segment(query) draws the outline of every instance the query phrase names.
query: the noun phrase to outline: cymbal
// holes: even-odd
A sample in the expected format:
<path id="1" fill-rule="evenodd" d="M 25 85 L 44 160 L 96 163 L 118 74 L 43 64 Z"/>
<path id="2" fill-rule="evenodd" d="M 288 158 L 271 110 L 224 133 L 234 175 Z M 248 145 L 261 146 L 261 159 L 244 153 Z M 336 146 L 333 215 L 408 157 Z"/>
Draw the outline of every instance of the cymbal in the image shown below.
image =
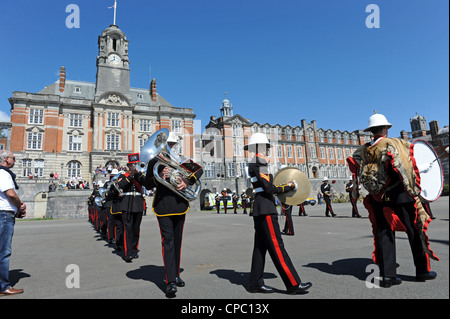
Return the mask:
<path id="1" fill-rule="evenodd" d="M 289 205 L 298 205 L 302 203 L 309 197 L 311 189 L 311 184 L 308 178 L 300 169 L 292 167 L 285 167 L 277 172 L 274 177 L 273 185 L 280 185 L 285 184 L 293 180 L 295 180 L 298 185 L 298 189 L 295 191 L 291 191 L 281 194 L 277 195 L 278 199 L 283 203 Z"/>

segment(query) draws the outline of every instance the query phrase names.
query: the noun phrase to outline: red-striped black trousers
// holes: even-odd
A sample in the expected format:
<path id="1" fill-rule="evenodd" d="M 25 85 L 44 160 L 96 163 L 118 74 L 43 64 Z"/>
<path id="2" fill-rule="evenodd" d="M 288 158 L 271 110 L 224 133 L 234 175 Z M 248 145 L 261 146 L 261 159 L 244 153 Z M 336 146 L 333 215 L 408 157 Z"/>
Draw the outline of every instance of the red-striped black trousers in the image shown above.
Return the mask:
<path id="1" fill-rule="evenodd" d="M 289 288 L 297 285 L 301 283 L 300 278 L 295 269 L 288 254 L 285 249 L 280 230 L 277 215 L 261 215 L 254 217 L 254 228 L 255 230 L 254 245 L 251 268 L 250 283 L 251 288 L 255 288 L 264 285 L 263 277 L 266 252 L 268 252 L 274 264 L 286 287 Z"/>

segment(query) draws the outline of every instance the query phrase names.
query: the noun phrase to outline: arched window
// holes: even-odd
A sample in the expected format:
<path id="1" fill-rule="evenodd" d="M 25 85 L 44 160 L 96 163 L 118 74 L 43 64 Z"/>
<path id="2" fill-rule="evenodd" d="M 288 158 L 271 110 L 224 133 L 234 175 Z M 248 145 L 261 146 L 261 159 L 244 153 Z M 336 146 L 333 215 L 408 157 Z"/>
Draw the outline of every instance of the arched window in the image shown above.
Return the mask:
<path id="1" fill-rule="evenodd" d="M 81 176 L 81 163 L 77 161 L 70 161 L 67 166 L 67 172 L 68 176 L 67 177 L 69 178 Z"/>

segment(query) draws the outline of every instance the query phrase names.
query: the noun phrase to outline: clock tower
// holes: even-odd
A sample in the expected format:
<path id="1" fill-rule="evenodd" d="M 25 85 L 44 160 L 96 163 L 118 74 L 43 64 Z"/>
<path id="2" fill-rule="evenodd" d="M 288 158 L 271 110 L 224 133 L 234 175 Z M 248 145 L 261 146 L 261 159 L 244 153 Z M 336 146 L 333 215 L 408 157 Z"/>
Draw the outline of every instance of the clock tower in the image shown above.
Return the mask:
<path id="1" fill-rule="evenodd" d="M 130 72 L 128 54 L 128 41 L 125 34 L 115 25 L 110 25 L 98 38 L 98 45 L 99 51 L 97 59 L 96 91 L 95 96 L 95 103 L 101 103 L 111 95 L 118 97 L 124 102 L 123 107 L 126 104 L 130 105 L 131 98 L 130 93 Z"/>

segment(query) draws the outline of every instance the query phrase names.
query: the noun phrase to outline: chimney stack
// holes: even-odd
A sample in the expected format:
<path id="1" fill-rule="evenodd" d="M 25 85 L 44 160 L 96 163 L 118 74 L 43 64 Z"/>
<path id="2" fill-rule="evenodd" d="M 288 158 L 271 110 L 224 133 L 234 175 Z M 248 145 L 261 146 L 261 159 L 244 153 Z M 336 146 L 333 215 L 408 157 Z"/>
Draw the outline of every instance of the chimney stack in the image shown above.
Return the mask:
<path id="1" fill-rule="evenodd" d="M 65 88 L 65 82 L 66 76 L 65 67 L 63 66 L 61 66 L 60 71 L 59 88 L 59 90 L 61 93 L 64 92 Z"/>
<path id="2" fill-rule="evenodd" d="M 157 101 L 156 90 L 156 80 L 155 78 L 151 81 L 150 88 L 150 93 L 152 97 L 152 101 L 155 102 Z"/>

